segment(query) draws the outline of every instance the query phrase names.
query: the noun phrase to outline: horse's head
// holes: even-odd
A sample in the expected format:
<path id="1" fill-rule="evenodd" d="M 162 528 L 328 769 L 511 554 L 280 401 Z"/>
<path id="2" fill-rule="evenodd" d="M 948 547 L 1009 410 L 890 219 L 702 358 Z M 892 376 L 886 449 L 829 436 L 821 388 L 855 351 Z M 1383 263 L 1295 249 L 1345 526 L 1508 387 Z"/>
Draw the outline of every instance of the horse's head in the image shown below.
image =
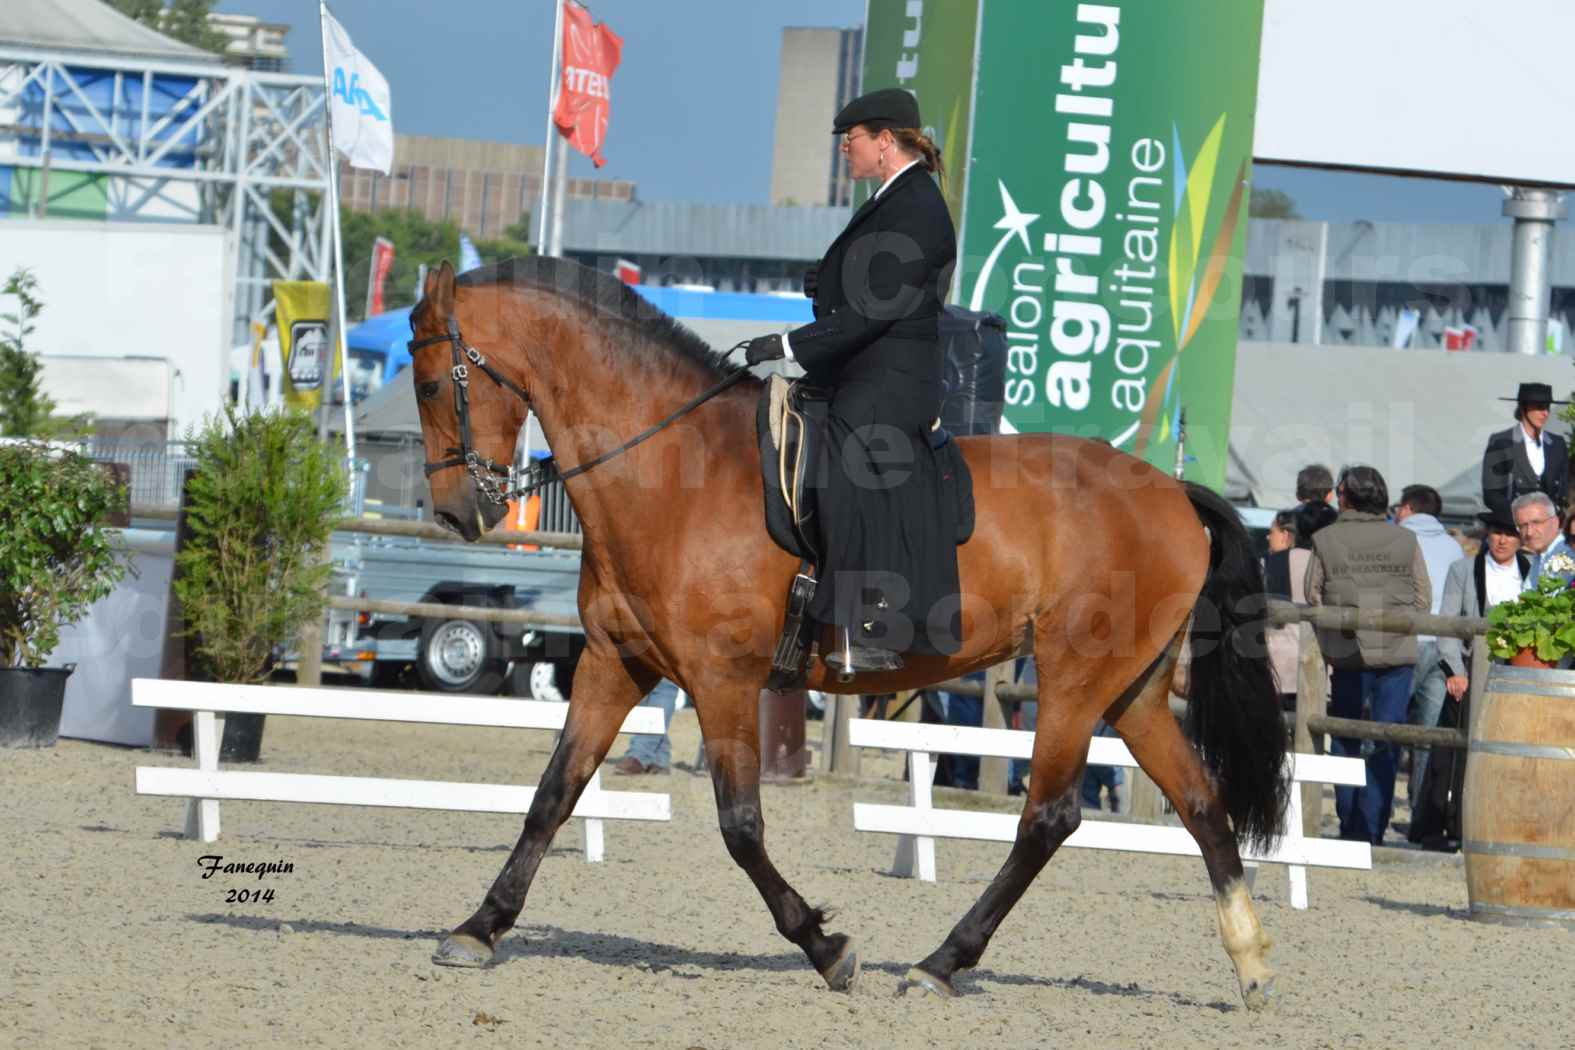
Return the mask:
<path id="1" fill-rule="evenodd" d="M 447 260 L 428 274 L 421 301 L 412 312 L 412 376 L 422 429 L 435 521 L 472 542 L 503 518 L 507 509 L 503 499 L 518 432 L 529 406 L 522 396 L 524 384 L 497 360 L 507 345 L 500 297 L 487 286 L 466 288 L 460 296 L 452 267 Z"/>

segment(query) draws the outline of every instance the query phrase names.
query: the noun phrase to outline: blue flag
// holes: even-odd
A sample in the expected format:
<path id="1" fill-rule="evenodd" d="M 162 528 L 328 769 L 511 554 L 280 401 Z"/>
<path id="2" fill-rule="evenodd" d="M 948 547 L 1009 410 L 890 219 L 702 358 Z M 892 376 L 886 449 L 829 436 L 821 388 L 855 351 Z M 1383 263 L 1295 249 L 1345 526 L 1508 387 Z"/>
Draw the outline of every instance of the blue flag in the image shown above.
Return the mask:
<path id="1" fill-rule="evenodd" d="M 461 273 L 476 269 L 483 265 L 479 253 L 467 233 L 461 232 L 460 237 L 460 265 L 459 269 Z"/>

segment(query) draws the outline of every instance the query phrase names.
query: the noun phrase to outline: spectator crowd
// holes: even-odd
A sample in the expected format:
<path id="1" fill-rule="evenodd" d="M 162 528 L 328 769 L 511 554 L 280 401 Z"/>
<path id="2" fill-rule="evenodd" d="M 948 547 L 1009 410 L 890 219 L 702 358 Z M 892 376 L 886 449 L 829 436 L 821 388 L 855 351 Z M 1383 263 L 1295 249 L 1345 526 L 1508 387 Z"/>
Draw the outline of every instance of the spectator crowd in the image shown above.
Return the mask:
<path id="1" fill-rule="evenodd" d="M 1566 537 L 1575 524 L 1565 512 L 1569 458 L 1564 439 L 1545 430 L 1555 401 L 1547 384 L 1522 384 L 1515 398 L 1514 426 L 1492 435 L 1484 453 L 1481 475 L 1484 512 L 1477 515 L 1481 545 L 1473 554 L 1441 523 L 1442 501 L 1436 489 L 1423 484 L 1406 485 L 1392 504 L 1387 480 L 1372 466 L 1347 466 L 1336 477 L 1321 464 L 1304 468 L 1297 477 L 1297 506 L 1275 516 L 1264 564 L 1265 592 L 1294 602 L 1477 617 L 1550 577 L 1568 583 L 1575 574 L 1575 556 Z M 1460 726 L 1460 704 L 1469 689 L 1470 644 L 1460 639 L 1319 628 L 1318 643 L 1329 670 L 1329 716 L 1425 726 Z M 1396 744 L 1332 737 L 1331 753 L 1366 759 L 1366 786 L 1335 789 L 1341 837 L 1381 844 L 1392 817 L 1403 748 Z M 1421 748 L 1414 749 L 1406 788 L 1412 816 L 1407 836 L 1429 848 L 1457 849 L 1461 766 L 1450 751 L 1436 756 Z M 1266 641 L 1286 705 L 1293 705 L 1299 650 L 1296 626 L 1271 630 Z"/>

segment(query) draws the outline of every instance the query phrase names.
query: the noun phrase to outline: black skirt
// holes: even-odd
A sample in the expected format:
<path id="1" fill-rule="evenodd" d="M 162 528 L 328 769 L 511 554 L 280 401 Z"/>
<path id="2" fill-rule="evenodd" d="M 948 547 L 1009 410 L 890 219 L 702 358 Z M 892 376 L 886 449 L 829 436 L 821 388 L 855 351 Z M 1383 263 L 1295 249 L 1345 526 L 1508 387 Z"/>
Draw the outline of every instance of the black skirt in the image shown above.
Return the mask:
<path id="1" fill-rule="evenodd" d="M 851 629 L 853 644 L 904 652 L 948 655 L 960 649 L 960 603 L 956 548 L 959 532 L 957 486 L 950 475 L 962 467 L 954 446 L 940 451 L 932 447 L 931 425 L 939 414 L 943 391 L 938 375 L 932 380 L 891 371 L 844 380 L 834 389 L 828 420 L 819 501 L 822 562 L 810 613 L 819 621 Z"/>

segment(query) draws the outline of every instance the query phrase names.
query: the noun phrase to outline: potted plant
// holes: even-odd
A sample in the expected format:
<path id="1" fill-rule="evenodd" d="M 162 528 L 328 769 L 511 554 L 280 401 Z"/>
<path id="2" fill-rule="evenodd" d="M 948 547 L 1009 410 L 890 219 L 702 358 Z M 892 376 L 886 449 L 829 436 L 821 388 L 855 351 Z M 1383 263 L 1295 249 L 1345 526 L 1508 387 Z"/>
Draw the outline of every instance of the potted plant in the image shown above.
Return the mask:
<path id="1" fill-rule="evenodd" d="M 330 567 L 324 554 L 334 525 L 342 513 L 349 482 L 341 456 L 318 438 L 311 418 L 301 411 L 259 412 L 228 408 L 187 437 L 195 468 L 188 485 L 185 512 L 190 534 L 176 557 L 174 586 L 199 665 L 216 682 L 259 683 L 268 678 L 276 649 L 293 641 L 306 623 L 323 615 Z M 231 715 L 226 721 L 226 737 L 235 746 L 226 756 L 255 761 L 261 740 L 263 715 Z"/>
<path id="2" fill-rule="evenodd" d="M 61 629 L 84 618 L 92 604 L 110 593 L 128 569 L 128 556 L 114 544 L 114 533 L 106 526 L 110 515 L 125 508 L 126 492 L 102 467 L 77 452 L 26 439 L 0 444 L 0 583 L 0 744 L 7 746 L 52 746 L 57 741 L 65 686 L 72 668 L 44 668 L 44 661 L 57 646 Z"/>
<path id="3" fill-rule="evenodd" d="M 1515 600 L 1500 603 L 1488 613 L 1490 628 L 1486 636 L 1491 656 L 1515 665 L 1546 668 L 1553 667 L 1575 650 L 1575 590 L 1558 578 L 1544 578 L 1535 588 L 1522 592 Z"/>

